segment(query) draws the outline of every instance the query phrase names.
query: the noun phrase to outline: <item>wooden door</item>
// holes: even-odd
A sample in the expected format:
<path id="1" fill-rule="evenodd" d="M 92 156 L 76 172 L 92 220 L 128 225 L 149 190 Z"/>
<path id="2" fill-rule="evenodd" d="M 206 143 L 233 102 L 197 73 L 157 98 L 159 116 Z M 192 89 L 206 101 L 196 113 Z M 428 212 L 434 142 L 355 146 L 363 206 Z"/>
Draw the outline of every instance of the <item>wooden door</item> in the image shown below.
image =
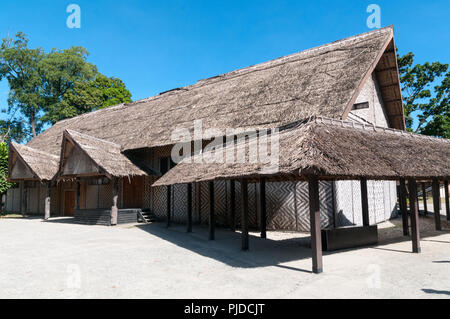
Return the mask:
<path id="1" fill-rule="evenodd" d="M 72 216 L 74 215 L 75 205 L 76 205 L 75 200 L 75 191 L 65 191 L 64 196 L 64 216 Z"/>
<path id="2" fill-rule="evenodd" d="M 124 208 L 142 208 L 143 184 L 143 176 L 137 176 L 129 179 L 126 176 L 123 180 L 123 204 Z"/>

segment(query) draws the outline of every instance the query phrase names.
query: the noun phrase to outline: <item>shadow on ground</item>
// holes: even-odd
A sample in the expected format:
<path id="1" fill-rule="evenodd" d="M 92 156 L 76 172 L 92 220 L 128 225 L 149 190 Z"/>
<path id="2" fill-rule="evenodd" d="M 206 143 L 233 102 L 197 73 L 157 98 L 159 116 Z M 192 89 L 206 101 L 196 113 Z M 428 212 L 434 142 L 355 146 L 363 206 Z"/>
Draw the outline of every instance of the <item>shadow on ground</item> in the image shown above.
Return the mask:
<path id="1" fill-rule="evenodd" d="M 443 290 L 427 289 L 423 289 L 421 290 L 425 292 L 425 293 L 432 294 L 437 294 L 446 295 L 450 296 L 450 291 Z"/>
<path id="2" fill-rule="evenodd" d="M 310 273 L 310 270 L 281 264 L 293 261 L 297 261 L 307 259 L 311 259 L 311 250 L 305 246 L 309 246 L 310 238 L 299 233 L 299 237 L 280 240 L 262 239 L 254 235 L 249 236 L 250 247 L 249 251 L 241 251 L 241 234 L 238 232 L 234 232 L 221 228 L 216 228 L 216 239 L 212 241 L 208 239 L 208 227 L 198 225 L 194 228 L 192 233 L 186 233 L 186 227 L 183 225 L 174 225 L 169 228 L 166 227 L 164 223 L 150 223 L 152 224 L 140 225 L 135 226 L 142 230 L 178 246 L 189 250 L 206 257 L 214 259 L 233 267 L 246 268 L 250 268 L 274 266 L 291 270 L 306 272 Z"/>

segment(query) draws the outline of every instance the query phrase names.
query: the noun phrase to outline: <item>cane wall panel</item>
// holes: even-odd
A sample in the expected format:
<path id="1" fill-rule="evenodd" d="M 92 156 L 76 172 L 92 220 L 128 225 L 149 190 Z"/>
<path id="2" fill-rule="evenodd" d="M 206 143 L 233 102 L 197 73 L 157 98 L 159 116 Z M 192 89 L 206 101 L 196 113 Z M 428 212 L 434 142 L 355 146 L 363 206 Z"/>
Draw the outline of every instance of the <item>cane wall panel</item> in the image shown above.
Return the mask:
<path id="1" fill-rule="evenodd" d="M 154 212 L 157 217 L 161 219 L 166 219 L 167 217 L 167 187 L 163 186 L 159 186 L 161 187 L 153 187 L 153 202 Z"/>
<path id="2" fill-rule="evenodd" d="M 102 185 L 98 185 L 99 191 L 99 208 L 111 208 L 112 204 L 113 190 L 113 184 L 111 181 L 110 183 Z"/>
<path id="3" fill-rule="evenodd" d="M 172 206 L 171 212 L 172 210 L 171 220 L 178 223 L 183 223 L 186 221 L 187 211 L 187 185 L 184 184 L 180 185 L 176 185 L 172 186 Z"/>
<path id="4" fill-rule="evenodd" d="M 296 188 L 295 182 L 268 182 L 266 185 L 266 198 L 267 214 L 268 218 L 267 223 L 268 229 L 272 229 L 295 230 L 297 225 L 296 220 L 295 186 Z"/>

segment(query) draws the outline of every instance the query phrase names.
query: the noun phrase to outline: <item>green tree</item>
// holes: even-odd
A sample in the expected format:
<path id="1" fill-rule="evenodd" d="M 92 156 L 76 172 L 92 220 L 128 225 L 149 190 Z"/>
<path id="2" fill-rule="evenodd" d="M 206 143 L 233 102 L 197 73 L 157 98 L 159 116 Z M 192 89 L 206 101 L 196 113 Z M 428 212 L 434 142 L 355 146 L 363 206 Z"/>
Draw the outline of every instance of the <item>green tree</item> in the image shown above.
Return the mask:
<path id="1" fill-rule="evenodd" d="M 122 103 L 127 103 L 131 102 L 131 94 L 126 88 L 125 84 L 119 79 L 113 77 L 109 78 L 99 73 L 94 80 L 87 82 L 76 82 L 71 90 L 67 90 L 64 94 L 60 102 L 54 105 L 52 110 L 42 117 L 53 124 L 60 120 L 76 116 L 88 112 Z"/>
<path id="2" fill-rule="evenodd" d="M 44 88 L 43 86 L 42 75 L 39 70 L 39 65 L 45 55 L 41 48 L 33 49 L 28 49 L 28 40 L 24 33 L 18 32 L 15 39 L 9 38 L 3 39 L 0 49 L 0 80 L 5 78 L 8 82 L 10 89 L 8 101 L 8 113 L 15 113 L 17 109 L 27 118 L 31 134 L 35 137 L 41 126 L 39 119 L 39 112 L 42 106 L 45 102 L 43 95 Z"/>
<path id="3" fill-rule="evenodd" d="M 7 144 L 4 142 L 0 142 L 0 197 L 11 187 L 15 184 L 8 181 L 8 156 L 9 152 Z"/>
<path id="4" fill-rule="evenodd" d="M 95 79 L 98 72 L 96 66 L 87 62 L 88 51 L 81 47 L 72 47 L 65 50 L 59 50 L 53 49 L 39 65 L 41 73 L 44 79 L 45 85 L 44 97 L 46 102 L 43 108 L 44 114 L 42 118 L 43 122 L 54 124 L 56 121 L 77 115 L 78 113 L 74 113 L 71 107 L 68 107 L 64 100 L 66 95 L 79 83 L 87 83 Z"/>
<path id="5" fill-rule="evenodd" d="M 414 65 L 414 54 L 410 52 L 409 53 L 398 57 L 398 61 L 405 113 L 406 123 L 407 129 L 414 132 L 429 135 L 450 138 L 450 105 L 449 101 L 450 83 L 450 72 L 448 72 L 448 64 L 443 64 L 438 62 L 419 64 Z M 416 127 L 413 127 L 413 114 L 417 117 L 418 123 Z"/>
<path id="6" fill-rule="evenodd" d="M 11 115 L 11 120 L 0 122 L 0 131 L 8 131 L 11 138 L 19 142 L 25 137 L 36 136 L 42 129 L 45 124 L 53 124 L 60 120 L 76 116 L 83 113 L 117 104 L 131 101 L 131 95 L 121 80 L 113 77 L 109 78 L 99 73 L 95 65 L 87 62 L 88 52 L 84 47 L 73 47 L 64 50 L 54 49 L 47 53 L 40 48 L 32 49 L 28 48 L 28 39 L 25 34 L 18 32 L 14 39 L 10 38 L 3 39 L 0 49 L 0 80 L 7 79 L 10 89 L 7 114 Z"/>

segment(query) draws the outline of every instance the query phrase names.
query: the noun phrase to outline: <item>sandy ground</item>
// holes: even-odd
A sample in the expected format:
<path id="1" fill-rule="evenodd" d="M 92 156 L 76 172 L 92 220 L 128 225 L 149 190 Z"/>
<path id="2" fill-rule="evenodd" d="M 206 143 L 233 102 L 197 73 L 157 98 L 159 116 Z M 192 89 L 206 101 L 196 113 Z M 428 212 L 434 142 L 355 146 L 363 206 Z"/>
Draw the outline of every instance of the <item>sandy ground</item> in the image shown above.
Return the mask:
<path id="1" fill-rule="evenodd" d="M 266 240 L 259 239 L 256 232 L 250 239 L 250 252 L 240 251 L 240 234 L 221 229 L 217 230 L 215 241 L 207 241 L 207 228 L 194 225 L 194 233 L 186 234 L 184 226 L 176 226 L 166 229 L 162 223 L 112 227 L 75 225 L 66 218 L 55 218 L 48 222 L 37 219 L 0 219 L 0 298 L 450 298 L 450 224 L 443 222 L 444 232 L 433 232 L 433 217 L 421 218 L 422 254 L 411 254 L 411 240 L 402 236 L 399 219 L 380 225 L 380 242 L 378 246 L 328 253 L 324 253 L 324 273 L 318 275 L 310 273 L 311 265 L 311 252 L 307 247 L 309 240 L 307 234 L 279 232 L 269 232 Z"/>

